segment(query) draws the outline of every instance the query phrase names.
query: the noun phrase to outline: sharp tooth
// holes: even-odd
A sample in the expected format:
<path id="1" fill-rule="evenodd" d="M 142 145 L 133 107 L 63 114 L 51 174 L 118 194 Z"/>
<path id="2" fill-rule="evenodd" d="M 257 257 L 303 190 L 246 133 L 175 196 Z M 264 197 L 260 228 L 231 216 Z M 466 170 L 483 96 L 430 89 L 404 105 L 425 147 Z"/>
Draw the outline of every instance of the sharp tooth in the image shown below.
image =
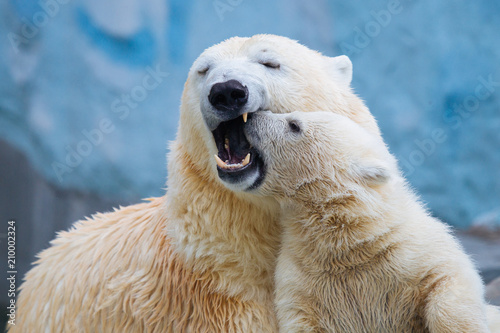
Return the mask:
<path id="1" fill-rule="evenodd" d="M 241 165 L 243 166 L 247 165 L 250 161 L 250 153 L 248 153 L 243 161 L 242 163 L 241 161 Z"/>
<path id="2" fill-rule="evenodd" d="M 224 145 L 226 150 L 230 149 L 229 148 L 229 140 L 226 136 L 225 141 L 225 145 Z"/>
<path id="3" fill-rule="evenodd" d="M 244 123 L 248 122 L 247 121 L 248 113 L 245 113 L 242 115 Z"/>
<path id="4" fill-rule="evenodd" d="M 227 169 L 227 164 L 220 159 L 218 155 L 214 155 L 218 166 L 222 168 Z"/>

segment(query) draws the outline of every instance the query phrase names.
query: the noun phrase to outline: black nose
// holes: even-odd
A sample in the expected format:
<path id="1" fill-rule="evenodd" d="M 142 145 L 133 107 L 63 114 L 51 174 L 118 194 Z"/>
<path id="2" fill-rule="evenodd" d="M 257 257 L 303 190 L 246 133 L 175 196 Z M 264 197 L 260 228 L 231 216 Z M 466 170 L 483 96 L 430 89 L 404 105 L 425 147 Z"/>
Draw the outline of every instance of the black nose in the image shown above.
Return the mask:
<path id="1" fill-rule="evenodd" d="M 239 81 L 235 80 L 230 80 L 225 82 L 214 84 L 211 89 L 208 98 L 211 104 L 217 109 L 223 111 L 235 111 L 240 109 L 244 105 L 245 105 L 248 99 L 248 89 L 242 85 Z"/>

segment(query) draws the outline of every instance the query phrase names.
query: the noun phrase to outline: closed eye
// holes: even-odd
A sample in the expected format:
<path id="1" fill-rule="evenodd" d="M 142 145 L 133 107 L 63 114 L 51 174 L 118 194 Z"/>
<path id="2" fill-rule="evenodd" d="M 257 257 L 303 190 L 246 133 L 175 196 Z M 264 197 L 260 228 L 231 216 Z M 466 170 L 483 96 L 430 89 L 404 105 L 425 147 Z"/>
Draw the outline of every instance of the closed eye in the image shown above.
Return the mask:
<path id="1" fill-rule="evenodd" d="M 208 66 L 204 67 L 203 67 L 197 71 L 199 73 L 197 74 L 203 75 L 207 73 L 210 67 Z"/>
<path id="2" fill-rule="evenodd" d="M 274 69 L 279 69 L 280 67 L 280 63 L 276 61 L 271 61 L 267 60 L 269 61 L 260 61 L 258 62 L 266 67 Z"/>

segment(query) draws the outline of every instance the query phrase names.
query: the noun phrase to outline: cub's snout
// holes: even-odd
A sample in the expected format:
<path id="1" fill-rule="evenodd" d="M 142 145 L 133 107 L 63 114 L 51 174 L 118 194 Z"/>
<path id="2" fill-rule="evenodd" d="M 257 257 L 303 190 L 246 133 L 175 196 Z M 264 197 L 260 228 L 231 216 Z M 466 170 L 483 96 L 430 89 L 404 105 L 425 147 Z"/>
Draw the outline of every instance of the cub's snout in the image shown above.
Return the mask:
<path id="1" fill-rule="evenodd" d="M 264 149 L 268 144 L 281 145 L 282 140 L 296 139 L 301 136 L 302 128 L 301 130 L 302 123 L 300 119 L 301 112 L 294 112 L 287 114 L 274 113 L 270 111 L 261 111 L 253 113 L 249 116 L 249 120 L 245 127 L 245 133 L 249 141 L 254 147 Z"/>
<path id="2" fill-rule="evenodd" d="M 276 128 L 277 124 L 284 115 L 275 114 L 270 111 L 260 111 L 254 113 L 250 115 L 248 121 L 244 127 L 244 133 L 252 147 L 256 148 L 258 150 L 262 150 L 266 147 L 261 146 L 266 144 L 267 138 L 270 134 L 271 129 Z"/>

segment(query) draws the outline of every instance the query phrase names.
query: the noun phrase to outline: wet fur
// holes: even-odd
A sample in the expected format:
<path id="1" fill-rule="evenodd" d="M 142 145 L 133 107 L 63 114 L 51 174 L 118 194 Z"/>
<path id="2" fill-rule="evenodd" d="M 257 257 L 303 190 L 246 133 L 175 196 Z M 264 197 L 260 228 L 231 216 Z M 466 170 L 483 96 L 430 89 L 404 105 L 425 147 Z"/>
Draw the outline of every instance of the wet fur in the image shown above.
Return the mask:
<path id="1" fill-rule="evenodd" d="M 393 158 L 380 137 L 374 136 L 347 118 L 325 112 L 311 113 L 296 112 L 289 115 L 262 113 L 252 119 L 248 131 L 252 142 L 265 156 L 269 172 L 260 193 L 275 196 L 281 204 L 283 232 L 281 249 L 276 270 L 276 305 L 281 332 L 488 332 L 487 317 L 493 329 L 493 313 L 499 309 L 487 305 L 483 296 L 483 284 L 474 266 L 446 225 L 431 216 L 410 189 L 401 175 Z M 288 125 L 291 120 L 302 128 L 299 134 L 290 131 Z"/>
<path id="2" fill-rule="evenodd" d="M 245 301 L 240 297 L 231 297 L 218 292 L 213 270 L 195 272 L 172 251 L 172 240 L 167 237 L 165 231 L 168 219 L 165 208 L 165 198 L 156 198 L 147 203 L 121 208 L 111 213 L 95 215 L 92 219 L 76 223 L 72 230 L 60 233 L 50 248 L 40 253 L 36 268 L 27 273 L 26 280 L 38 283 L 24 283 L 18 305 L 18 322 L 9 332 L 219 332 L 247 332 L 250 326 L 260 331 L 271 331 L 275 324 L 272 316 L 268 316 L 266 302 Z"/>
<path id="3" fill-rule="evenodd" d="M 194 64 L 187 79 L 182 99 L 179 129 L 169 155 L 169 174 L 167 195 L 149 202 L 122 208 L 114 212 L 98 214 L 87 220 L 77 222 L 70 231 L 60 233 L 26 276 L 19 295 L 16 326 L 9 327 L 9 332 L 237 332 L 276 332 L 277 326 L 273 303 L 273 279 L 280 238 L 279 206 L 273 198 L 264 198 L 227 189 L 218 178 L 213 154 L 217 152 L 212 136 L 205 126 L 200 110 L 200 80 Z M 232 38 L 205 51 L 200 57 L 213 56 L 222 61 L 245 57 L 251 48 L 274 47 L 283 57 L 284 75 L 266 81 L 269 98 L 268 108 L 278 112 L 319 109 L 346 114 L 378 136 L 378 128 L 375 121 L 360 99 L 352 93 L 347 83 L 338 81 L 336 64 L 329 58 L 286 38 L 268 35 L 260 35 L 250 38 Z M 239 71 L 247 70 L 247 66 L 242 66 Z"/>

